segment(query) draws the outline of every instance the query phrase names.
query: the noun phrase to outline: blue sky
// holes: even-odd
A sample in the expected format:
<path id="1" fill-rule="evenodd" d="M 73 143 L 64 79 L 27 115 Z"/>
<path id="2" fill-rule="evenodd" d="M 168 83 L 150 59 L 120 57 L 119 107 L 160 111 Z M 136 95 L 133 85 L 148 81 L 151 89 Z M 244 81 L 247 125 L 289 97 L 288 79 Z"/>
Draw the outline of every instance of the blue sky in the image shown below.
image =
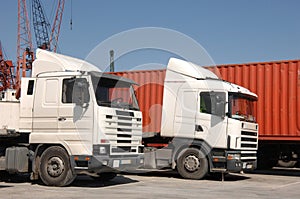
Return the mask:
<path id="1" fill-rule="evenodd" d="M 184 1 L 168 0 L 154 0 L 148 1 L 144 0 L 111 0 L 107 1 L 97 0 L 72 0 L 72 13 L 73 25 L 71 31 L 69 23 L 71 16 L 71 0 L 66 0 L 65 10 L 59 42 L 59 47 L 61 53 L 84 59 L 95 46 L 113 35 L 133 28 L 152 27 L 162 27 L 178 31 L 192 38 L 204 47 L 216 64 L 239 63 L 277 60 L 300 59 L 300 1 L 296 0 L 224 0 L 188 0 Z M 1 8 L 0 16 L 2 23 L 0 34 L 0 39 L 8 58 L 15 60 L 16 54 L 17 26 L 17 0 L 1 0 Z M 125 70 L 135 66 L 150 62 L 165 64 L 170 54 L 152 50 L 132 53 L 116 61 L 116 70 Z M 41 0 L 50 19 L 53 0 Z M 109 58 L 107 51 L 107 59 Z"/>

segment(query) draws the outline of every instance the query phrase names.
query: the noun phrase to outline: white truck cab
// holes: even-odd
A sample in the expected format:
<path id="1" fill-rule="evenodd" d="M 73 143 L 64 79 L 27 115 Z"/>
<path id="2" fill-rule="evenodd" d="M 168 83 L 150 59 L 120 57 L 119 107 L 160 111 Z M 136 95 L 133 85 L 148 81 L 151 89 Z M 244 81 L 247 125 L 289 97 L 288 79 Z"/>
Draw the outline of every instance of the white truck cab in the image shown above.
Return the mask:
<path id="1" fill-rule="evenodd" d="M 3 132 L 0 136 L 1 148 L 0 169 L 12 172 L 31 172 L 32 180 L 40 177 L 45 184 L 49 185 L 64 186 L 71 183 L 77 174 L 84 173 L 91 175 L 97 178 L 108 179 L 114 177 L 116 172 L 135 169 L 143 164 L 143 158 L 141 141 L 142 137 L 142 115 L 138 108 L 137 102 L 132 87 L 135 83 L 131 80 L 102 73 L 99 69 L 85 61 L 70 57 L 38 49 L 36 53 L 36 59 L 33 63 L 32 76 L 22 78 L 20 100 L 8 100 L 8 96 L 14 96 L 14 94 L 6 93 L 0 102 L 1 111 L 0 126 Z"/>
<path id="2" fill-rule="evenodd" d="M 171 58 L 167 67 L 164 85 L 162 124 L 160 136 L 165 137 L 173 137 L 174 153 L 174 160 L 173 167 L 177 166 L 179 173 L 183 176 L 194 176 L 196 178 L 200 178 L 197 172 L 201 163 L 193 151 L 189 152 L 184 152 L 183 148 L 198 148 L 207 157 L 209 172 L 237 172 L 246 169 L 252 169 L 256 168 L 257 161 L 256 157 L 258 140 L 258 125 L 255 121 L 254 114 L 254 103 L 257 99 L 257 95 L 242 87 L 219 79 L 215 74 L 208 70 L 195 64 L 174 58 Z"/>
<path id="3" fill-rule="evenodd" d="M 157 169 L 170 167 L 177 170 L 182 177 L 193 179 L 200 179 L 204 177 L 209 173 L 220 172 L 218 173 L 239 172 L 246 169 L 252 169 L 256 168 L 257 161 L 256 157 L 258 138 L 258 125 L 255 121 L 253 110 L 254 103 L 257 99 L 257 95 L 242 87 L 219 79 L 214 73 L 204 68 L 187 61 L 171 58 L 165 70 L 131 71 L 118 72 L 114 73 L 123 77 L 131 78 L 139 84 L 135 89 L 143 116 L 145 123 L 143 123 L 143 138 L 145 161 L 145 168 L 152 169 Z"/>

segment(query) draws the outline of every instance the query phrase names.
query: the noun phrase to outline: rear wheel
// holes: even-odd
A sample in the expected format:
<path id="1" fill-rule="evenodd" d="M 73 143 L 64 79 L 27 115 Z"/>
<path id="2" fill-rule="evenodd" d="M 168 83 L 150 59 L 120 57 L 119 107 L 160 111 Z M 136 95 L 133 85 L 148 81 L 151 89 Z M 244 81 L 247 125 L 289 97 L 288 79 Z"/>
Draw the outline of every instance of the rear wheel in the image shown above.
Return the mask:
<path id="1" fill-rule="evenodd" d="M 193 148 L 189 148 L 181 152 L 177 161 L 177 168 L 178 172 L 183 178 L 194 179 L 201 179 L 205 177 L 207 175 L 208 171 L 208 161 L 204 153 L 197 149 Z"/>
<path id="2" fill-rule="evenodd" d="M 76 176 L 72 171 L 69 159 L 69 157 L 66 151 L 62 148 L 58 146 L 54 146 L 47 148 L 42 154 L 40 162 L 39 173 L 40 177 L 42 181 L 45 185 L 56 186 L 66 186 L 72 183 Z"/>
<path id="3" fill-rule="evenodd" d="M 298 157 L 297 153 L 292 152 L 288 151 L 286 152 L 282 152 L 282 153 L 279 160 L 278 161 L 278 165 L 282 167 L 289 168 L 296 167 L 294 166 L 298 163 L 297 162 L 295 159 L 299 158 Z"/>
<path id="4" fill-rule="evenodd" d="M 293 161 L 289 160 L 291 161 L 282 160 L 278 160 L 278 165 L 282 167 L 289 168 L 295 167 L 295 166 L 297 162 L 298 161 Z"/>

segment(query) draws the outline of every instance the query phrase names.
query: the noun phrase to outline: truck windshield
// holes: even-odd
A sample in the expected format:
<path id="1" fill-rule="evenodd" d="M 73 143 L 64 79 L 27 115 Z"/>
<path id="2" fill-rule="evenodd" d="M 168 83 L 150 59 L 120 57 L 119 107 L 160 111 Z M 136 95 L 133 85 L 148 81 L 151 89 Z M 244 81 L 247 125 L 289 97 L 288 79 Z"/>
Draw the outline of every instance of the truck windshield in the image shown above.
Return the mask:
<path id="1" fill-rule="evenodd" d="M 236 93 L 230 93 L 229 96 L 229 116 L 234 119 L 246 121 L 251 122 L 255 122 L 254 111 L 254 102 L 257 100 L 254 97 L 240 94 Z"/>
<path id="2" fill-rule="evenodd" d="M 110 107 L 127 109 L 134 110 L 139 110 L 138 104 L 135 95 L 134 90 L 131 83 L 129 82 L 119 80 L 115 79 L 106 78 L 100 77 L 102 78 L 92 78 L 93 80 L 93 84 L 95 92 L 95 96 L 97 101 L 98 106 L 105 106 Z"/>

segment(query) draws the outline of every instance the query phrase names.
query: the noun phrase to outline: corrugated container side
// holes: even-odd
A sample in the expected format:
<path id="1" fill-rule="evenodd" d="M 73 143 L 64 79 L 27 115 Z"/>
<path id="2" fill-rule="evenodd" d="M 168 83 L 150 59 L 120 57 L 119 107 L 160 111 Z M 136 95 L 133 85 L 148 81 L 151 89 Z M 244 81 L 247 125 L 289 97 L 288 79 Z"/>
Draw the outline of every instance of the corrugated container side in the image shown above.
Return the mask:
<path id="1" fill-rule="evenodd" d="M 229 65 L 219 65 L 218 67 L 223 79 L 227 81 L 232 82 L 247 88 L 258 95 L 259 99 L 255 108 L 256 117 L 259 124 L 259 129 L 260 139 L 269 140 L 300 140 L 300 60 L 291 60 L 289 61 L 282 61 Z"/>
<path id="2" fill-rule="evenodd" d="M 112 74 L 125 77 L 133 80 L 140 85 L 134 87 L 140 108 L 143 114 L 143 132 L 160 132 L 161 124 L 162 108 L 163 98 L 164 82 L 166 70 L 142 70 L 138 71 L 134 71 L 116 72 L 110 74 Z"/>

